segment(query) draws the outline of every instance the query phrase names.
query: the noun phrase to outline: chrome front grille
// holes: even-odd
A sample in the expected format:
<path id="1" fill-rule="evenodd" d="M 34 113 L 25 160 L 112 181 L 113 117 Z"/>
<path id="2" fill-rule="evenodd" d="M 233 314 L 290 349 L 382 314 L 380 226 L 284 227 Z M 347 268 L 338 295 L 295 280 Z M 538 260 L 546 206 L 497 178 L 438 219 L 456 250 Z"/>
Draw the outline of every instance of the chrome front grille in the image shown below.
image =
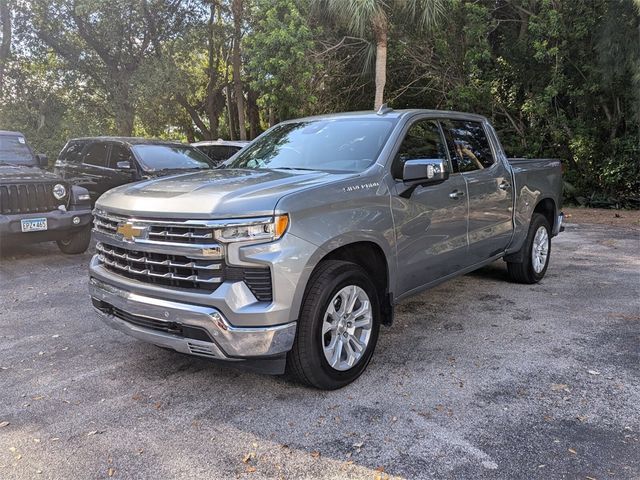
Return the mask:
<path id="1" fill-rule="evenodd" d="M 94 212 L 94 229 L 99 232 L 105 233 L 111 235 L 116 235 L 118 226 L 124 222 L 131 221 L 144 226 L 148 229 L 147 234 L 148 240 L 169 243 L 208 245 L 217 245 L 212 228 L 206 225 L 206 221 L 199 225 L 197 222 L 179 221 L 169 221 L 138 219 L 131 219 L 114 215 L 99 211 Z"/>
<path id="2" fill-rule="evenodd" d="M 94 230 L 97 243 L 98 260 L 107 271 L 136 281 L 159 286 L 184 289 L 198 293 L 208 294 L 216 290 L 220 284 L 226 281 L 233 282 L 244 282 L 258 301 L 269 302 L 273 300 L 271 271 L 269 267 L 239 267 L 227 265 L 224 259 L 224 251 L 214 238 L 210 221 L 170 221 L 132 218 L 123 217 L 97 210 L 94 214 Z M 118 231 L 123 225 L 130 225 L 134 229 L 144 230 L 144 235 L 131 239 L 124 238 Z"/>
<path id="3" fill-rule="evenodd" d="M 213 260 L 191 259 L 187 257 L 149 252 L 136 251 L 98 243 L 96 247 L 99 259 L 106 269 L 120 275 L 147 283 L 183 288 L 210 291 L 214 290 L 222 283 L 223 265 L 222 260 Z"/>

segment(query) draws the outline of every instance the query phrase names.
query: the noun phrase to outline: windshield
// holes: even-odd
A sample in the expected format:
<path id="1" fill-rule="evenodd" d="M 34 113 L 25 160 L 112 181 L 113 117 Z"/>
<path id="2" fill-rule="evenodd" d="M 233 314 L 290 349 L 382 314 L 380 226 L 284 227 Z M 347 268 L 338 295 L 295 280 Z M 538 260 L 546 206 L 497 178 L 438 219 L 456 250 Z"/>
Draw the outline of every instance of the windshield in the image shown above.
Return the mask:
<path id="1" fill-rule="evenodd" d="M 211 162 L 205 154 L 193 147 L 184 145 L 136 145 L 131 148 L 136 155 L 142 168 L 146 171 L 151 172 L 164 170 L 185 169 L 206 169 L 212 167 Z"/>
<path id="2" fill-rule="evenodd" d="M 269 169 L 292 169 L 349 172 L 359 172 L 373 164 L 388 138 L 395 123 L 392 119 L 375 118 L 371 119 L 343 118 L 327 120 L 322 119 L 287 123 L 278 125 L 237 154 L 223 165 L 230 168 Z"/>
<path id="3" fill-rule="evenodd" d="M 27 144 L 24 137 L 20 135 L 0 135 L 0 163 L 19 165 L 28 165 L 32 166 L 36 164 L 35 158 L 31 150 Z"/>

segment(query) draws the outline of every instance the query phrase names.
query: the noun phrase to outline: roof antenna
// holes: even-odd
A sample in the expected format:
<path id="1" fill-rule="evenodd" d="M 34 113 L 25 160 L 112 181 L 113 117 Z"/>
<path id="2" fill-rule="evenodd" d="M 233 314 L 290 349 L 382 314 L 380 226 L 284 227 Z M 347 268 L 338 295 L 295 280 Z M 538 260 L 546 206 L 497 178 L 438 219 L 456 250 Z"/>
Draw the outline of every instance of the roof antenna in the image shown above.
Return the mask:
<path id="1" fill-rule="evenodd" d="M 388 106 L 386 103 L 383 103 L 380 107 L 376 113 L 378 115 L 383 115 L 392 111 L 394 110 Z"/>

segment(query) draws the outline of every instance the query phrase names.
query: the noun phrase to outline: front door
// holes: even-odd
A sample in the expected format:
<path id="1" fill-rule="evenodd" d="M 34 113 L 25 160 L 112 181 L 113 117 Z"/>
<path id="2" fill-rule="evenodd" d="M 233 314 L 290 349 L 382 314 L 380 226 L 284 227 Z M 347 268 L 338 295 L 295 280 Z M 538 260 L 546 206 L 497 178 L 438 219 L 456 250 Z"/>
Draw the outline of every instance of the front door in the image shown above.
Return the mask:
<path id="1" fill-rule="evenodd" d="M 511 181 L 511 172 L 506 168 L 503 158 L 498 158 L 497 151 L 492 150 L 484 125 L 480 121 L 460 120 L 446 120 L 441 123 L 449 144 L 450 155 L 454 164 L 454 170 L 461 172 L 467 183 L 469 207 L 469 221 L 468 225 L 469 247 L 468 257 L 471 264 L 480 263 L 504 251 L 511 239 L 513 230 L 512 215 L 513 202 Z"/>
<path id="2" fill-rule="evenodd" d="M 391 173 L 396 183 L 396 192 L 391 198 L 397 244 L 398 280 L 397 291 L 399 296 L 442 278 L 464 268 L 467 245 L 467 196 L 465 180 L 462 175 L 453 173 L 442 133 L 437 121 L 430 119 L 418 119 L 411 124 L 406 132 L 404 139 L 391 165 Z M 417 187 L 407 199 L 400 195 L 405 189 L 401 179 L 404 163 L 411 159 L 430 159 L 433 158 L 443 159 L 451 173 L 450 177 L 440 184 L 421 187 Z"/>

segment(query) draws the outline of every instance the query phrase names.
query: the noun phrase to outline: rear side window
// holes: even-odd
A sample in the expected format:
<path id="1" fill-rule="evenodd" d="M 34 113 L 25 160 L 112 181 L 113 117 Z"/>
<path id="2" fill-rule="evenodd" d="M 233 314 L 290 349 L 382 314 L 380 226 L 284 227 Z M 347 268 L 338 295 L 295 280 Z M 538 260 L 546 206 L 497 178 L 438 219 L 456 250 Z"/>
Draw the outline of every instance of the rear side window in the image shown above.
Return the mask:
<path id="1" fill-rule="evenodd" d="M 80 163 L 82 154 L 85 144 L 85 142 L 69 142 L 66 147 L 62 152 L 60 156 L 60 159 L 70 163 Z"/>
<path id="2" fill-rule="evenodd" d="M 239 147 L 220 145 L 215 146 L 207 146 L 197 147 L 205 153 L 206 153 L 209 158 L 215 162 L 220 162 L 226 160 L 235 154 L 240 148 Z"/>
<path id="3" fill-rule="evenodd" d="M 107 167 L 108 153 L 109 145 L 106 143 L 101 142 L 97 143 L 94 143 L 87 147 L 85 155 L 82 163 L 102 167 Z"/>
<path id="4" fill-rule="evenodd" d="M 430 120 L 419 120 L 410 126 L 391 167 L 392 174 L 395 179 L 402 179 L 404 165 L 406 161 L 420 159 L 438 159 L 443 160 L 444 164 L 448 166 L 445 144 L 436 121 Z"/>
<path id="5" fill-rule="evenodd" d="M 444 120 L 441 124 L 447 135 L 447 143 L 454 166 L 454 171 L 463 173 L 491 167 L 495 162 L 483 125 L 479 122 L 460 120 Z"/>

